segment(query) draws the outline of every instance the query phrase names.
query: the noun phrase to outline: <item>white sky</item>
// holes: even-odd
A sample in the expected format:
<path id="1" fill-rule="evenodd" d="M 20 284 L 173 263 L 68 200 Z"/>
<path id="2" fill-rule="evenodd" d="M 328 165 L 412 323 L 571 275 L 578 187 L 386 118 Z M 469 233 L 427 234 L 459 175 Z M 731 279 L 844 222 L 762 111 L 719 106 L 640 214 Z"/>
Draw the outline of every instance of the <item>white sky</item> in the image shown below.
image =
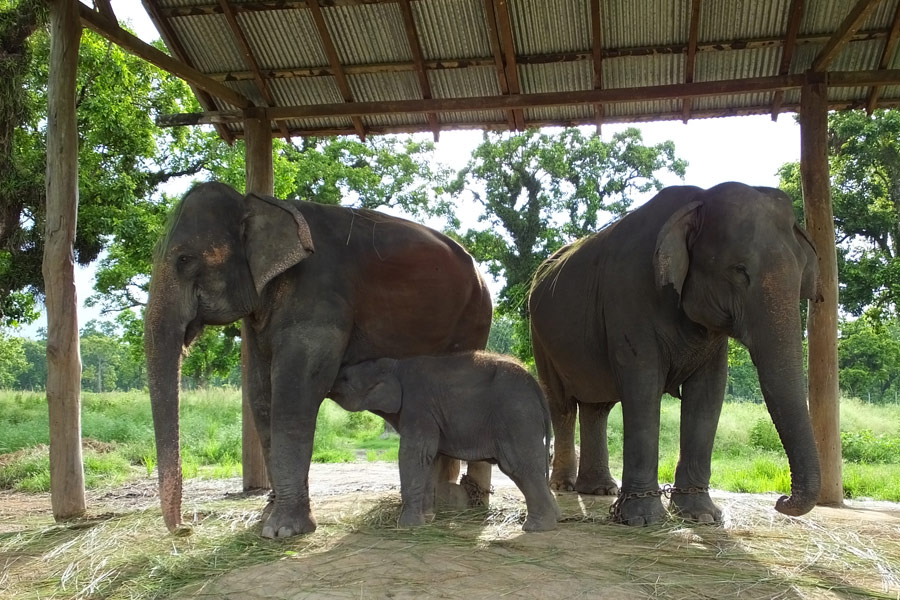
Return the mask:
<path id="1" fill-rule="evenodd" d="M 800 160 L 800 129 L 792 114 L 782 114 L 775 123 L 767 116 L 737 117 L 673 122 L 644 123 L 635 125 L 619 124 L 603 125 L 602 137 L 607 140 L 616 132 L 631 126 L 637 127 L 641 130 L 645 144 L 652 145 L 668 140 L 674 141 L 677 156 L 689 162 L 684 182 L 673 176 L 663 177 L 665 184 L 686 184 L 708 187 L 726 181 L 738 181 L 753 185 L 778 186 L 777 170 L 783 163 Z M 457 169 L 463 166 L 481 139 L 480 131 L 443 131 L 436 146 L 437 161 Z M 148 42 L 158 38 L 158 33 L 140 3 L 133 0 L 112 0 L 112 6 L 119 20 L 125 22 L 143 39 Z M 79 301 L 79 327 L 99 315 L 97 310 L 84 307 L 82 301 L 92 294 L 94 267 L 76 268 L 76 284 Z M 47 326 L 43 315 L 38 322 L 22 331 L 22 335 L 34 335 L 38 327 Z"/>

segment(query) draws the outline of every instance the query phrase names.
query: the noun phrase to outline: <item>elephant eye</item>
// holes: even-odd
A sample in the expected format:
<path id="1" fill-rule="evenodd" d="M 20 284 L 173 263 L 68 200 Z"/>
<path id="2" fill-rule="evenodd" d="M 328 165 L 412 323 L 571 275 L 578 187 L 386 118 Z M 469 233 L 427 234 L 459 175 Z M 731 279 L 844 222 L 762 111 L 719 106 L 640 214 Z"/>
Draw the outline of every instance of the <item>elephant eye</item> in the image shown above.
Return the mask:
<path id="1" fill-rule="evenodd" d="M 738 264 L 733 267 L 734 271 L 744 278 L 747 284 L 751 283 L 750 282 L 750 277 L 747 268 L 744 264 Z"/>

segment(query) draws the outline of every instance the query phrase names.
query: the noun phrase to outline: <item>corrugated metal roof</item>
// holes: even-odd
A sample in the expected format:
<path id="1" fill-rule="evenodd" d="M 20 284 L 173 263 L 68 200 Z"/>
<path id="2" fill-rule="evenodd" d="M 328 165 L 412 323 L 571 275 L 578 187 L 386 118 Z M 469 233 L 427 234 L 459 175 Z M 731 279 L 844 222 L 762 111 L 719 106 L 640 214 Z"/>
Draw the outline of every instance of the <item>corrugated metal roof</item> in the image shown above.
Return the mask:
<path id="1" fill-rule="evenodd" d="M 315 0 L 324 22 L 323 31 L 307 1 L 230 0 L 225 6 L 217 0 L 144 0 L 158 26 L 190 65 L 247 97 L 256 106 L 265 106 L 265 96 L 255 79 L 264 78 L 276 108 L 328 105 L 309 117 L 310 110 L 285 114 L 288 131 L 303 133 L 358 133 L 348 112 L 339 108 L 349 101 L 366 129 L 374 131 L 416 131 L 433 129 L 424 107 L 390 102 L 458 99 L 432 111 L 442 128 L 586 123 L 684 118 L 772 111 L 774 88 L 736 93 L 727 89 L 692 99 L 686 108 L 680 93 L 690 72 L 694 83 L 736 82 L 782 75 L 782 59 L 788 57 L 787 74 L 801 74 L 808 70 L 854 9 L 863 6 L 858 0 L 805 0 L 793 54 L 785 56 L 792 0 L 701 0 L 692 41 L 692 0 L 473 0 Z M 829 71 L 876 73 L 879 67 L 900 0 L 875 0 L 847 38 L 838 40 L 838 51 L 824 67 Z M 600 112 L 583 96 L 595 90 L 675 86 L 667 97 L 642 98 L 640 90 L 603 102 Z M 864 106 L 872 86 L 829 87 L 829 100 L 835 107 Z M 900 76 L 881 89 L 881 106 L 900 106 Z M 260 72 L 255 74 L 238 43 L 238 35 L 245 37 Z M 784 108 L 794 110 L 800 97 L 796 86 L 783 93 Z M 506 95 L 516 95 L 516 104 L 485 102 Z M 240 31 L 233 31 L 224 13 L 233 11 Z M 888 68 L 900 68 L 896 52 L 887 58 Z M 230 108 L 229 104 L 215 100 L 208 110 Z M 227 128 L 240 135 L 241 124 L 237 121 Z M 690 49 L 697 50 L 692 65 L 688 64 Z M 407 109 L 385 114 L 386 107 Z M 600 23 L 595 37 L 593 22 Z"/>

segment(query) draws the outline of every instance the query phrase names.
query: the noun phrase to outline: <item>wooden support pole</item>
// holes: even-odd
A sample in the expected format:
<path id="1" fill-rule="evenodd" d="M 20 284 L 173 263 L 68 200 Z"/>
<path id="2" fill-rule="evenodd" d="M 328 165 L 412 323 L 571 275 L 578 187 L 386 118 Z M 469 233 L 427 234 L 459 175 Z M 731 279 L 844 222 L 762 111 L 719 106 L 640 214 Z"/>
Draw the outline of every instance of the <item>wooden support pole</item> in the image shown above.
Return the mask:
<path id="1" fill-rule="evenodd" d="M 79 346 L 73 246 L 76 231 L 78 196 L 78 140 L 75 95 L 81 29 L 78 8 L 80 4 L 71 0 L 54 0 L 49 3 L 51 41 L 48 92 L 48 112 L 45 245 L 42 268 L 46 292 L 47 330 L 47 377 L 46 388 L 49 411 L 51 500 L 54 517 L 59 521 L 80 516 L 86 510 L 81 440 L 81 364 Z"/>
<path id="2" fill-rule="evenodd" d="M 800 117 L 801 129 L 801 170 L 806 226 L 818 252 L 819 286 L 823 301 L 818 303 L 810 302 L 807 321 L 808 338 L 809 407 L 821 465 L 822 481 L 819 505 L 841 505 L 843 498 L 839 403 L 837 336 L 838 285 L 834 223 L 831 199 L 827 142 L 827 86 L 823 83 L 812 83 L 802 88 Z"/>
<path id="3" fill-rule="evenodd" d="M 244 129 L 245 143 L 246 192 L 272 196 L 274 192 L 274 176 L 272 134 L 271 125 L 264 109 L 245 111 Z M 263 451 L 249 404 L 250 400 L 248 386 L 242 385 L 242 407 L 242 469 L 244 490 L 270 487 Z M 242 344 L 241 353 L 242 381 L 247 382 L 248 376 L 247 345 L 245 331 L 247 324 L 242 325 Z"/>

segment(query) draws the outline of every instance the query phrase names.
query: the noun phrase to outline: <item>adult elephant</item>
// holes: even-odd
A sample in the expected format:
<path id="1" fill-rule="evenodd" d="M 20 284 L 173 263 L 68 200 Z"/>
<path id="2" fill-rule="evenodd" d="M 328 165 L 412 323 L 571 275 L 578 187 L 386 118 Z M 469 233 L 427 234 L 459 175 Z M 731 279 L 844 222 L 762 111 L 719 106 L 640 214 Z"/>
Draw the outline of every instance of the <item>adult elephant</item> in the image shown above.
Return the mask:
<path id="1" fill-rule="evenodd" d="M 285 537 L 315 530 L 316 524 L 309 505 L 308 478 L 317 412 L 341 365 L 384 356 L 400 357 L 484 348 L 492 315 L 490 295 L 470 256 L 454 241 L 424 226 L 375 212 L 239 193 L 220 183 L 203 183 L 191 189 L 175 209 L 155 254 L 145 321 L 145 343 L 158 458 L 160 497 L 165 524 L 173 531 L 181 522 L 181 469 L 178 414 L 181 353 L 206 325 L 221 325 L 243 319 L 248 365 L 245 381 L 274 492 L 274 502 L 261 530 L 265 537 Z"/>
<path id="2" fill-rule="evenodd" d="M 671 496 L 672 509 L 690 520 L 720 522 L 723 514 L 708 496 L 711 454 L 726 385 L 727 337 L 733 337 L 746 345 L 758 370 L 763 396 L 789 459 L 792 478 L 791 495 L 779 498 L 775 509 L 789 515 L 803 515 L 816 504 L 820 487 L 819 463 L 807 406 L 802 364 L 800 298 L 817 299 L 817 256 L 808 234 L 796 223 L 789 198 L 778 189 L 750 187 L 739 183 L 725 183 L 707 190 L 688 186 L 666 188 L 647 203 L 601 231 L 561 249 L 540 267 L 534 280 L 529 303 L 536 368 L 547 391 L 556 441 L 551 486 L 591 494 L 619 494 L 613 516 L 627 524 L 654 523 L 665 516 L 658 487 L 658 442 L 661 395 L 666 392 L 681 399 L 680 455 Z M 624 420 L 624 462 L 621 492 L 609 472 L 606 427 L 609 410 L 621 400 Z M 581 454 L 576 477 L 574 434 L 576 412 L 581 426 Z"/>

